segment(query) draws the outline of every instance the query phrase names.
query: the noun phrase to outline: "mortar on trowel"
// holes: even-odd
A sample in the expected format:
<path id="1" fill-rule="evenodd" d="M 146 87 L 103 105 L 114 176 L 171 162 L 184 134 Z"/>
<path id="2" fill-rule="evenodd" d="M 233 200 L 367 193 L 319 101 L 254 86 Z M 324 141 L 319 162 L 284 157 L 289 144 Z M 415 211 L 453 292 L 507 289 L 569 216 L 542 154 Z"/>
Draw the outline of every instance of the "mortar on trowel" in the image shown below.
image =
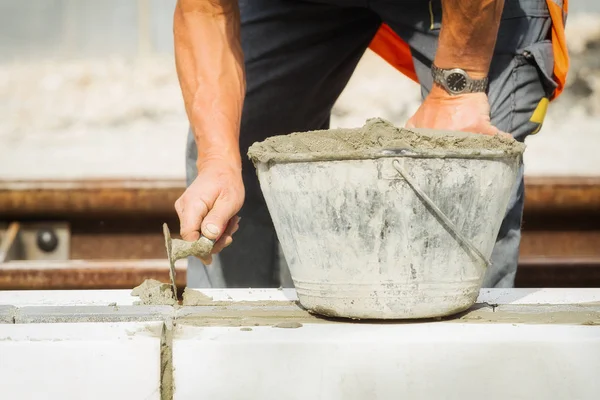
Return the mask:
<path id="1" fill-rule="evenodd" d="M 399 319 L 439 317 L 458 313 L 473 305 L 479 293 L 495 241 L 517 176 L 525 145 L 510 138 L 465 133 L 399 129 L 380 119 L 371 119 L 362 128 L 306 132 L 274 137 L 252 145 L 248 153 L 256 168 L 260 184 L 301 304 L 310 311 L 321 315 L 363 319 Z"/>
<path id="2" fill-rule="evenodd" d="M 165 222 L 163 225 L 163 232 L 165 240 L 165 244 L 167 255 L 170 265 L 170 277 L 173 294 L 176 300 L 178 295 L 175 277 L 176 279 L 175 263 L 177 260 L 192 256 L 200 258 L 205 258 L 210 255 L 215 242 L 212 240 L 202 236 L 196 241 L 187 241 L 179 239 L 175 239 L 171 237 L 169 229 Z"/>

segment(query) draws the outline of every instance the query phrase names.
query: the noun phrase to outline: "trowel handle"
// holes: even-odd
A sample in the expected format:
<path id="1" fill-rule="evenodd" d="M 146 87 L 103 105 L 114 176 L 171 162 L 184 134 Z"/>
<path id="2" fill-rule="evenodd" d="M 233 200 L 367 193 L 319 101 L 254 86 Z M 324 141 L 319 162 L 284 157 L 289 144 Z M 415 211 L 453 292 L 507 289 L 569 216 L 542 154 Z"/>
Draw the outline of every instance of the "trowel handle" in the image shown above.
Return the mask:
<path id="1" fill-rule="evenodd" d="M 200 258 L 204 258 L 208 257 L 211 253 L 215 243 L 214 241 L 205 237 L 206 236 L 202 236 L 196 241 L 192 242 L 179 239 L 172 239 L 172 251 L 174 260 L 181 259 L 190 256 L 194 256 Z"/>
<path id="2" fill-rule="evenodd" d="M 205 257 L 211 254 L 213 248 L 216 242 L 216 241 L 208 238 L 202 235 L 199 239 L 193 243 L 192 247 L 193 255 L 197 257 Z"/>

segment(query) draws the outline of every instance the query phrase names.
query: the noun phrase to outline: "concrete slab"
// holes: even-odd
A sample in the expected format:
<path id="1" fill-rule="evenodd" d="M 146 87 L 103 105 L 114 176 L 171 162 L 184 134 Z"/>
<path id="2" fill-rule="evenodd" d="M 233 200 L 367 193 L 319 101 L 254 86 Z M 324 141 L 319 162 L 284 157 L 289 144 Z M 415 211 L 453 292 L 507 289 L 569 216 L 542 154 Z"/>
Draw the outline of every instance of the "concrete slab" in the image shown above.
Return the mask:
<path id="1" fill-rule="evenodd" d="M 15 318 L 16 308 L 12 306 L 6 305 L 0 305 L 0 324 L 13 324 Z"/>
<path id="2" fill-rule="evenodd" d="M 279 329 L 264 326 L 247 329 L 230 327 L 197 327 L 178 325 L 174 334 L 173 347 L 175 399 L 194 399 L 201 393 L 203 397 L 214 399 L 253 398 L 268 399 L 353 399 L 442 398 L 452 400 L 483 398 L 491 400 L 542 398 L 552 400 L 571 398 L 596 399 L 600 388 L 596 373 L 600 368 L 600 328 L 591 326 L 491 324 L 413 323 L 409 324 L 306 324 L 296 329 Z"/>
<path id="3" fill-rule="evenodd" d="M 136 322 L 129 323 L 33 324 L 0 325 L 0 383 L 2 398 L 11 399 L 93 399 L 160 399 L 161 369 L 161 346 L 162 322 Z"/>
<path id="4" fill-rule="evenodd" d="M 170 306 L 34 306 L 18 308 L 15 317 L 15 323 L 19 324 L 40 323 L 68 323 L 91 322 L 124 322 L 147 321 L 159 321 L 163 322 L 174 318 L 174 309 Z"/>

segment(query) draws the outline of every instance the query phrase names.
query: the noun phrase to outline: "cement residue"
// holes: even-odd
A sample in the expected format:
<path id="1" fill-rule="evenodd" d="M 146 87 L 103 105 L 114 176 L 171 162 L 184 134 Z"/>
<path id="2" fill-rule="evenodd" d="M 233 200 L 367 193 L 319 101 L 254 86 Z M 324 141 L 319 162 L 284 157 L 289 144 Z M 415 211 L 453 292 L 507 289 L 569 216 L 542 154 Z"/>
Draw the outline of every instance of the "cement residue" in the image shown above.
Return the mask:
<path id="1" fill-rule="evenodd" d="M 185 315 L 178 315 L 177 320 L 183 324 L 207 327 L 216 326 L 237 327 L 270 326 L 281 328 L 298 328 L 305 324 L 326 323 L 390 325 L 435 322 L 442 323 L 475 323 L 494 324 L 498 323 L 564 325 L 580 325 L 593 326 L 600 325 L 600 307 L 596 306 L 576 305 L 512 305 L 492 306 L 477 304 L 466 311 L 452 316 L 438 318 L 403 320 L 355 320 L 343 318 L 326 318 L 312 314 L 298 305 L 291 304 L 285 307 L 251 306 L 238 305 L 231 307 L 225 307 L 217 312 L 209 312 L 204 308 L 189 309 Z"/>
<path id="2" fill-rule="evenodd" d="M 206 295 L 196 290 L 185 287 L 183 295 L 183 306 L 193 306 L 212 305 L 213 301 L 212 297 Z"/>
<path id="3" fill-rule="evenodd" d="M 177 315 L 176 320 L 180 323 L 188 325 L 209 327 L 214 326 L 241 327 L 264 326 L 276 326 L 282 328 L 298 328 L 304 323 L 316 323 L 326 321 L 307 312 L 304 308 L 293 302 L 284 302 L 266 301 L 258 305 L 253 302 L 237 302 L 228 306 L 208 307 L 185 307 L 180 309 Z M 221 304 L 217 302 L 213 304 Z"/>
<path id="4" fill-rule="evenodd" d="M 148 279 L 132 290 L 131 295 L 139 297 L 140 301 L 133 303 L 137 305 L 173 305 L 177 304 L 177 300 L 173 296 L 172 290 L 170 285 L 153 279 Z"/>
<path id="5" fill-rule="evenodd" d="M 513 305 L 487 306 L 478 304 L 463 313 L 453 317 L 448 317 L 447 321 L 475 323 L 498 323 L 533 324 L 557 324 L 586 325 L 591 326 L 600 325 L 600 307 L 595 306 L 575 305 Z"/>
<path id="6" fill-rule="evenodd" d="M 398 128 L 382 118 L 369 119 L 363 127 L 352 129 L 337 129 L 303 132 L 271 137 L 260 143 L 255 143 L 250 147 L 248 155 L 253 162 L 262 162 L 277 161 L 281 162 L 305 160 L 310 161 L 372 158 L 383 155 L 381 152 L 387 149 L 402 149 L 426 155 L 445 153 L 449 155 L 475 156 L 491 152 L 509 155 L 522 154 L 525 148 L 524 144 L 513 139 L 499 135 L 492 136 L 473 133 L 434 130 Z"/>
<path id="7" fill-rule="evenodd" d="M 160 389 L 161 391 L 161 400 L 173 399 L 174 390 L 173 369 L 173 357 L 172 353 L 173 337 L 173 326 L 169 323 L 165 323 L 163 326 L 163 330 L 161 338 L 161 385 Z"/>
<path id="8" fill-rule="evenodd" d="M 286 321 L 278 323 L 272 326 L 275 328 L 280 328 L 293 329 L 302 327 L 303 325 L 302 323 L 295 321 Z"/>

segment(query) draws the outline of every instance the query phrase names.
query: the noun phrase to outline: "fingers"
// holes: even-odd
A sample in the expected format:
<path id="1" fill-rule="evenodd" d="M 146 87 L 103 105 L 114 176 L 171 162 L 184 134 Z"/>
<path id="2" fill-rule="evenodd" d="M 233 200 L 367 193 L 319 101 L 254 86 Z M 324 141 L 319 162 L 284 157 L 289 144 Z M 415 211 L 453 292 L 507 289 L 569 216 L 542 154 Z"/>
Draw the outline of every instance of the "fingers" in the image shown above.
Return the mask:
<path id="1" fill-rule="evenodd" d="M 183 240 L 190 241 L 198 240 L 200 236 L 200 227 L 203 220 L 208 212 L 208 207 L 203 201 L 199 200 L 194 202 L 184 201 L 182 196 L 176 201 L 175 206 L 180 222 L 180 233 Z"/>
<path id="2" fill-rule="evenodd" d="M 211 265 L 213 260 L 212 257 L 212 255 L 208 255 L 207 257 L 201 257 L 200 259 L 204 265 Z"/>
<path id="3" fill-rule="evenodd" d="M 508 139 L 508 138 L 512 139 L 513 137 L 512 135 L 506 132 L 504 132 L 498 129 L 497 132 L 497 134 Z"/>
<path id="4" fill-rule="evenodd" d="M 239 208 L 235 203 L 235 202 L 225 196 L 221 196 L 215 203 L 201 221 L 202 225 L 202 234 L 208 238 L 214 240 L 218 240 L 225 232 L 228 227 L 228 223 L 233 219 L 234 215 L 238 212 Z"/>
<path id="5" fill-rule="evenodd" d="M 225 248 L 229 246 L 233 241 L 232 235 L 239 229 L 239 222 L 241 219 L 240 217 L 234 216 L 229 222 L 225 231 L 218 241 L 214 245 L 211 253 L 216 254 L 220 252 Z M 200 258 L 202 262 L 206 265 L 210 265 L 212 262 L 212 254 L 204 258 Z"/>
<path id="6" fill-rule="evenodd" d="M 498 135 L 505 138 L 512 138 L 512 135 L 501 130 L 490 124 L 488 125 L 487 125 L 482 129 L 480 131 L 481 134 L 493 136 Z"/>
<path id="7" fill-rule="evenodd" d="M 212 251 L 213 254 L 219 253 L 233 242 L 233 235 L 239 228 L 239 222 L 241 219 L 240 217 L 234 216 L 229 222 L 225 231 L 218 241 L 215 244 Z"/>

